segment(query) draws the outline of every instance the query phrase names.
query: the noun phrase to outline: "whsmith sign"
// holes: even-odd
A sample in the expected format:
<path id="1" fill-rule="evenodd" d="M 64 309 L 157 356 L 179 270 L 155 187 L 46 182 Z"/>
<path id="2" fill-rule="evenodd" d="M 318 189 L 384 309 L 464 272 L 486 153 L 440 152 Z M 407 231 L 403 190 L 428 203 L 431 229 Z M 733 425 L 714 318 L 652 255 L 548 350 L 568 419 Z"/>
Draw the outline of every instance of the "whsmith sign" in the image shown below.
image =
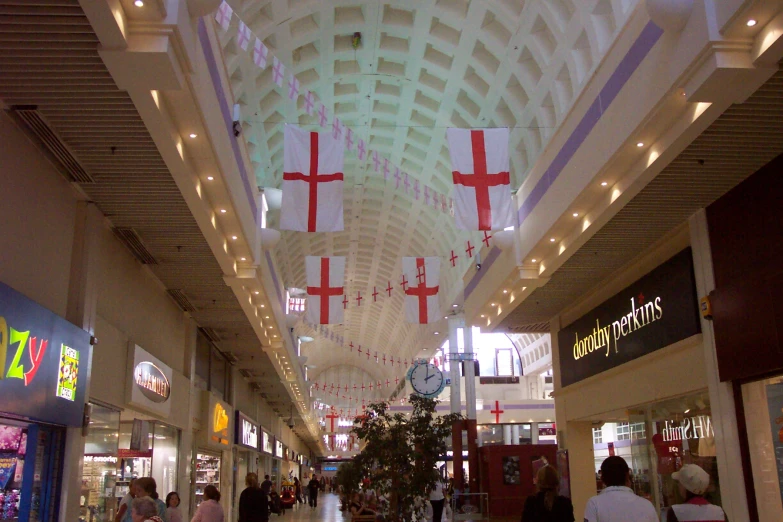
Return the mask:
<path id="1" fill-rule="evenodd" d="M 662 348 L 700 332 L 700 327 L 691 252 L 689 247 L 587 314 L 558 332 L 561 381 L 561 386 L 567 386 Z"/>

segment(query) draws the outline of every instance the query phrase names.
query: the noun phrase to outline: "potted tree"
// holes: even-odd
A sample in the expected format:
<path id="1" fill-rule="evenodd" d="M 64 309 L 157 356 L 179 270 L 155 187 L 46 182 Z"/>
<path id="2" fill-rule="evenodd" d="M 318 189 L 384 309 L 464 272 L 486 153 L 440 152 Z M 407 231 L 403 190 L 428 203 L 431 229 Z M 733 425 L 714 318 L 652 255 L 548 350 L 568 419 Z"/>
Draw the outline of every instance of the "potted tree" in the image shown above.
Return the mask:
<path id="1" fill-rule="evenodd" d="M 446 453 L 446 439 L 451 433 L 453 423 L 462 417 L 458 414 L 439 416 L 435 414 L 436 400 L 411 394 L 410 401 L 414 411 L 409 415 L 389 412 L 389 404 L 382 402 L 371 404 L 367 409 L 365 415 L 356 419 L 353 431 L 363 443 L 362 451 L 353 459 L 365 477 L 369 477 L 372 485 L 378 495 L 388 500 L 388 504 L 381 507 L 382 513 L 392 522 L 409 521 L 422 518 L 428 492 L 434 487 L 439 477 L 436 464 Z"/>

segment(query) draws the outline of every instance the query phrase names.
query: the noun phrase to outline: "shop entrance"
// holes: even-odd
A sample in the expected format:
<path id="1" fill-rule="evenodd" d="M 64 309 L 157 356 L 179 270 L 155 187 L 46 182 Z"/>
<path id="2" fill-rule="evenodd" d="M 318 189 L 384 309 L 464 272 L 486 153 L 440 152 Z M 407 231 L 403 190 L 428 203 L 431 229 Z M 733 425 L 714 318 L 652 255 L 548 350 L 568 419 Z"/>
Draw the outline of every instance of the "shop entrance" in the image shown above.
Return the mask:
<path id="1" fill-rule="evenodd" d="M 59 503 L 63 450 L 65 433 L 64 429 L 46 425 L 23 423 L 0 417 L 0 519 L 47 522 L 57 520 Z"/>

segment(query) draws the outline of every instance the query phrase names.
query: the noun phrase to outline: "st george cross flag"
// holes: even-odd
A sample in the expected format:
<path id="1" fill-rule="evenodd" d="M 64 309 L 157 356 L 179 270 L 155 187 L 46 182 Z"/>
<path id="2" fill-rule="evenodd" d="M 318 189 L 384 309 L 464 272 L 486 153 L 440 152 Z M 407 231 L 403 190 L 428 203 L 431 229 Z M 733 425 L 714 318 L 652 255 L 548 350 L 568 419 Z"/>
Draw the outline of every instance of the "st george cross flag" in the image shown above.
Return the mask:
<path id="1" fill-rule="evenodd" d="M 344 313 L 342 303 L 342 297 L 344 290 L 345 257 L 322 257 L 309 256 L 305 257 L 307 288 L 307 301 L 306 312 L 307 320 L 319 324 L 339 324 L 343 322 Z"/>
<path id="2" fill-rule="evenodd" d="M 403 257 L 402 262 L 403 274 L 409 282 L 405 291 L 405 317 L 407 322 L 413 323 L 426 324 L 438 321 L 441 316 L 438 292 L 439 288 L 439 279 L 440 257 Z"/>
<path id="3" fill-rule="evenodd" d="M 310 232 L 331 232 L 344 230 L 343 209 L 343 178 L 344 144 L 342 139 L 335 140 L 330 133 L 309 132 L 292 125 L 286 125 L 284 133 L 284 166 L 280 223 L 280 229 Z"/>
<path id="4" fill-rule="evenodd" d="M 455 216 L 457 228 L 465 230 L 499 230 L 516 224 L 510 185 L 508 141 L 510 131 L 506 128 L 484 129 L 479 130 L 450 128 L 446 131 L 452 165 L 454 188 Z"/>

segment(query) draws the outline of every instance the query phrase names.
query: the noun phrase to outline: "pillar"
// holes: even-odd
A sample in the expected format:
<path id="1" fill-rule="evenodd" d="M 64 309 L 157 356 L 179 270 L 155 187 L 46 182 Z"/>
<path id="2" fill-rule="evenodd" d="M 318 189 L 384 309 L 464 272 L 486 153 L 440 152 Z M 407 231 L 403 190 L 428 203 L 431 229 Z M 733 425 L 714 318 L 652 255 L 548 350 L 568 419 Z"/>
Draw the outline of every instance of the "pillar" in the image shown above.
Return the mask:
<path id="1" fill-rule="evenodd" d="M 450 316 L 448 320 L 449 333 L 449 353 L 444 355 L 450 362 L 450 370 L 449 374 L 451 382 L 450 387 L 450 409 L 451 413 L 461 413 L 460 377 L 460 364 L 455 359 L 458 352 L 458 328 L 465 326 L 463 316 Z M 463 479 L 462 440 L 462 432 L 463 426 L 461 422 L 456 422 L 452 429 L 452 441 L 454 477 L 454 481 L 457 485 L 461 484 Z"/>
<path id="2" fill-rule="evenodd" d="M 711 411 L 715 436 L 717 463 L 720 480 L 721 503 L 729 520 L 750 520 L 740 445 L 732 383 L 719 381 L 717 358 L 713 326 L 712 322 L 702 318 L 701 325 Z M 689 222 L 696 286 L 699 298 L 710 294 L 715 288 L 709 233 L 706 212 L 702 209 L 690 218 Z"/>
<path id="3" fill-rule="evenodd" d="M 77 205 L 71 264 L 66 319 L 94 335 L 97 303 L 97 267 L 98 245 L 103 224 L 103 215 L 94 204 L 80 200 Z M 83 471 L 83 458 L 85 439 L 81 427 L 69 427 L 66 432 L 62 476 L 62 488 L 59 512 L 59 520 L 78 520 L 80 515 L 80 500 Z M 88 377 L 85 396 L 88 401 L 90 393 L 90 380 Z M 87 369 L 91 368 L 91 359 L 84 364 Z M 94 345 L 93 350 L 101 347 Z"/>
<path id="4" fill-rule="evenodd" d="M 504 444 L 506 445 L 510 445 L 514 444 L 512 440 L 512 426 L 510 425 L 503 425 L 503 434 Z"/>
<path id="5" fill-rule="evenodd" d="M 538 423 L 534 422 L 532 423 L 531 424 L 531 443 L 534 444 L 538 444 L 539 442 L 539 428 Z"/>
<path id="6" fill-rule="evenodd" d="M 468 435 L 469 486 L 471 492 L 480 492 L 479 477 L 479 463 L 477 437 L 476 402 L 475 377 L 475 367 L 473 359 L 473 344 L 472 329 L 468 324 L 463 328 L 465 361 L 464 365 L 465 371 L 466 419 L 466 424 Z"/>
<path id="7" fill-rule="evenodd" d="M 511 426 L 512 436 L 512 444 L 517 445 L 521 444 L 520 443 L 520 426 L 517 424 L 515 424 Z"/>

